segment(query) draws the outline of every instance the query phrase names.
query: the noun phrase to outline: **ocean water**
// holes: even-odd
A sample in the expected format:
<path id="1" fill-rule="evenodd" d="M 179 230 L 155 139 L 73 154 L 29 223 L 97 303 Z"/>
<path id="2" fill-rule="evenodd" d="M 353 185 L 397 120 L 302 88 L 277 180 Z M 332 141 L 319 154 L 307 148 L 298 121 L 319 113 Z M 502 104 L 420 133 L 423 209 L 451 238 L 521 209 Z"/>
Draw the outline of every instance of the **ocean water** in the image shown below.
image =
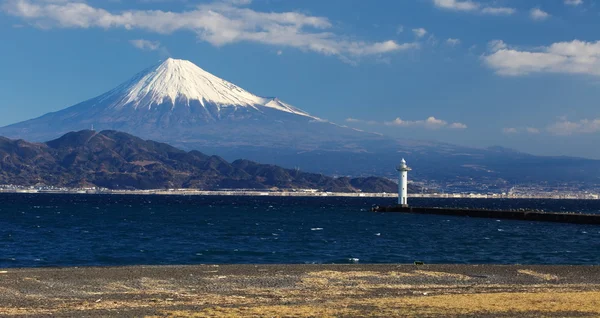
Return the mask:
<path id="1" fill-rule="evenodd" d="M 306 198 L 104 195 L 0 194 L 0 267 L 97 266 L 168 264 L 277 263 L 410 263 L 421 260 L 426 263 L 503 264 L 600 264 L 600 226 L 420 215 L 371 213 L 371 205 L 394 204 L 394 199 L 376 198 L 342 198 L 322 197 Z M 411 199 L 411 205 L 501 208 L 534 208 L 549 211 L 564 211 L 600 213 L 600 201 L 570 200 L 523 200 Z"/>

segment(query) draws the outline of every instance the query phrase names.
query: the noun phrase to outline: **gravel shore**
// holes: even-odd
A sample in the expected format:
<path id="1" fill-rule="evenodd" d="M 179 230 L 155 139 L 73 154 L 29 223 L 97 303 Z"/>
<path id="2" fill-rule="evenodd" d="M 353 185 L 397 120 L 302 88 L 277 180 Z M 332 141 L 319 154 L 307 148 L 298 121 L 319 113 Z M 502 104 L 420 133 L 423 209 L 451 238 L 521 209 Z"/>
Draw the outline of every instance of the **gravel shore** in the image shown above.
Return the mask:
<path id="1" fill-rule="evenodd" d="M 395 317 L 600 317 L 600 266 L 406 265 L 358 265 L 219 265 L 52 268 L 0 269 L 0 315 L 6 316 L 121 317 L 241 317 Z"/>

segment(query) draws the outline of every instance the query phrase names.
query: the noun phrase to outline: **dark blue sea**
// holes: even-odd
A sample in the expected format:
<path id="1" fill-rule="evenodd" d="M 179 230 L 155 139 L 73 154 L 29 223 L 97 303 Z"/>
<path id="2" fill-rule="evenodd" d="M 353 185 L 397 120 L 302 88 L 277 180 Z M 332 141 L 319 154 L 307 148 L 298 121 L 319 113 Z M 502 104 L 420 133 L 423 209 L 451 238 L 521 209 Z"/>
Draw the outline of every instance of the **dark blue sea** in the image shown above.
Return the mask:
<path id="1" fill-rule="evenodd" d="M 505 264 L 600 264 L 600 226 L 420 215 L 371 213 L 371 205 L 393 204 L 395 199 L 315 197 L 311 198 L 100 195 L 0 194 L 0 267 L 101 266 L 154 264 L 291 263 L 301 264 L 354 263 L 410 263 L 421 260 L 426 263 Z M 600 201 L 571 200 L 411 199 L 411 205 L 500 208 L 531 208 L 555 211 L 600 213 Z"/>

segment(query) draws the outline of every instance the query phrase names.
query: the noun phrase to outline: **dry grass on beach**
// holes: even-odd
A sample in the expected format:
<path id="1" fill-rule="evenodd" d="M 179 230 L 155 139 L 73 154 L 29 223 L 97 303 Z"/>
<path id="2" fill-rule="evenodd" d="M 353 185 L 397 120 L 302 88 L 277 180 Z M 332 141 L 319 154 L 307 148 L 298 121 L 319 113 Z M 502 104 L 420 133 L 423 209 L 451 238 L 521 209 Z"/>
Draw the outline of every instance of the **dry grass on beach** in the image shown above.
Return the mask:
<path id="1" fill-rule="evenodd" d="M 600 317 L 600 269 L 596 267 L 550 266 L 488 266 L 436 265 L 426 266 L 396 265 L 231 265 L 225 266 L 187 266 L 100 268 L 40 269 L 6 270 L 0 277 L 0 316 L 40 315 L 59 316 L 172 317 L 452 317 Z"/>
<path id="2" fill-rule="evenodd" d="M 539 292 L 535 293 L 488 293 L 474 294 L 444 295 L 425 297 L 390 297 L 362 299 L 344 298 L 312 305 L 262 305 L 235 307 L 213 307 L 199 311 L 166 311 L 160 316 L 175 317 L 239 317 L 243 316 L 260 317 L 376 317 L 459 317 L 470 316 L 474 317 L 489 316 L 496 317 L 500 316 L 521 317 L 528 314 L 538 317 L 596 317 L 600 316 L 600 292 Z"/>

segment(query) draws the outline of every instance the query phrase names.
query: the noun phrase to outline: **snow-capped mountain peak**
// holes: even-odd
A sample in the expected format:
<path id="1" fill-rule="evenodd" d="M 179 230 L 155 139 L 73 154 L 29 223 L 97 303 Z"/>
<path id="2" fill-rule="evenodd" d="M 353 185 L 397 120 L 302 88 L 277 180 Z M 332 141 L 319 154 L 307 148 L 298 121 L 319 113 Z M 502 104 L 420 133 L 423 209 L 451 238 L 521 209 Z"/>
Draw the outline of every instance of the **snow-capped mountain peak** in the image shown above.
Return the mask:
<path id="1" fill-rule="evenodd" d="M 292 106 L 282 102 L 276 98 L 266 98 L 255 95 L 202 69 L 189 61 L 170 58 L 158 65 L 150 68 L 140 73 L 129 81 L 121 85 L 110 93 L 111 96 L 120 95 L 119 99 L 109 107 L 114 109 L 146 107 L 150 109 L 154 106 L 169 103 L 172 107 L 189 106 L 191 101 L 198 101 L 202 106 L 213 104 L 220 108 L 225 107 L 249 107 L 259 110 L 264 107 L 313 118 L 307 113 Z"/>

